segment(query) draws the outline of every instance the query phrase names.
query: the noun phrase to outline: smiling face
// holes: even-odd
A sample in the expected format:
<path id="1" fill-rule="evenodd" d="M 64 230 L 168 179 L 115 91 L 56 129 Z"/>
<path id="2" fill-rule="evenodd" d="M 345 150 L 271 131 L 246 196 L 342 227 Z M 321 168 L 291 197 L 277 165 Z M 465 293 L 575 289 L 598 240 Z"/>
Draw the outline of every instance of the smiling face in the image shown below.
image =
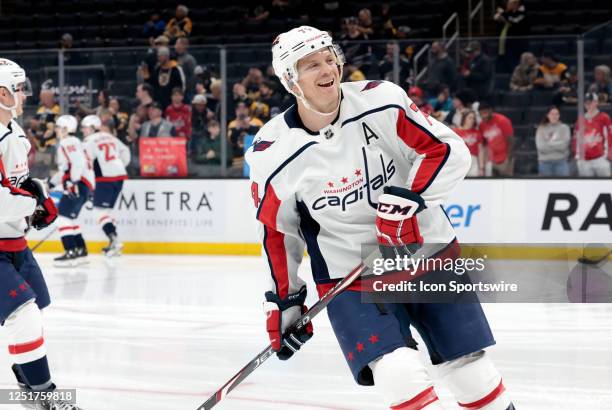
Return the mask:
<path id="1" fill-rule="evenodd" d="M 338 104 L 340 85 L 340 77 L 336 57 L 329 49 L 324 49 L 308 55 L 301 59 L 297 64 L 298 78 L 298 83 L 306 99 L 317 111 L 324 112 L 329 112 L 334 110 Z M 300 93 L 295 86 L 293 92 Z"/>

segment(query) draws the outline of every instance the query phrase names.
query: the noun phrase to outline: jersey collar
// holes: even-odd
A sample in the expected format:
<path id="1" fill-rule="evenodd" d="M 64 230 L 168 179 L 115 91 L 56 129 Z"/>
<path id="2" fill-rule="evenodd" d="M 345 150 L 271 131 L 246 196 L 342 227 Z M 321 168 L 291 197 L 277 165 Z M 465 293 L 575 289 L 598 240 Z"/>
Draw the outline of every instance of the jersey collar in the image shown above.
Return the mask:
<path id="1" fill-rule="evenodd" d="M 287 124 L 290 128 L 297 128 L 301 129 L 310 135 L 316 136 L 320 135 L 320 131 L 315 131 L 311 130 L 305 126 L 298 113 L 297 103 L 295 103 L 286 111 L 284 115 L 284 119 Z M 335 125 L 339 118 L 342 106 L 342 102 L 344 97 L 342 89 L 341 88 L 340 105 L 336 116 L 330 125 Z M 328 127 L 324 127 L 324 129 Z"/>

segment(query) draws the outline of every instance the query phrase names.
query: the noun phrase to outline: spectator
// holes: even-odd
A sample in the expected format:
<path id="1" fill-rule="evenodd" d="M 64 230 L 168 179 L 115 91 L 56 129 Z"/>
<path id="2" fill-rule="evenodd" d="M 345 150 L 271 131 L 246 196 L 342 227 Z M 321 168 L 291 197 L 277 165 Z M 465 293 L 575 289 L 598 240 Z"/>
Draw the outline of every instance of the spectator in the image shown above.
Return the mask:
<path id="1" fill-rule="evenodd" d="M 414 86 L 409 88 L 407 95 L 416 105 L 422 113 L 426 115 L 430 115 L 433 111 L 432 106 L 425 100 L 423 91 L 420 87 Z"/>
<path id="2" fill-rule="evenodd" d="M 188 52 L 189 44 L 189 40 L 185 37 L 181 37 L 176 40 L 175 47 L 176 59 L 179 65 L 182 69 L 185 77 L 185 101 L 190 101 L 195 91 L 196 76 L 195 71 L 197 64 L 196 59 Z"/>
<path id="3" fill-rule="evenodd" d="M 519 65 L 516 66 L 513 72 L 510 83 L 510 89 L 513 91 L 529 91 L 533 89 L 534 83 L 539 71 L 539 65 L 536 58 L 532 52 L 524 52 L 521 56 Z"/>
<path id="4" fill-rule="evenodd" d="M 489 95 L 493 85 L 493 67 L 489 58 L 481 52 L 481 47 L 480 43 L 476 41 L 471 41 L 465 49 L 467 56 L 462 68 L 461 73 L 465 86 L 472 89 L 476 93 L 478 100 L 485 100 Z"/>
<path id="5" fill-rule="evenodd" d="M 219 122 L 213 119 L 207 123 L 207 132 L 198 147 L 198 153 L 195 159 L 195 162 L 200 164 L 215 165 L 221 164 L 221 140 L 220 133 L 221 131 Z"/>
<path id="6" fill-rule="evenodd" d="M 539 176 L 556 176 L 565 177 L 569 176 L 569 164 L 568 160 L 570 153 L 571 132 L 569 126 L 560 121 L 560 112 L 557 107 L 551 106 L 538 127 L 536 133 L 536 145 L 538 157 Z"/>
<path id="7" fill-rule="evenodd" d="M 175 12 L 175 16 L 169 21 L 164 34 L 166 36 L 171 40 L 181 37 L 189 37 L 192 31 L 193 25 L 191 20 L 188 16 L 188 8 L 183 5 L 178 5 Z"/>
<path id="8" fill-rule="evenodd" d="M 452 128 L 464 141 L 469 149 L 472 157 L 471 167 L 467 175 L 472 177 L 483 176 L 485 175 L 485 162 L 483 145 L 484 139 L 480 131 L 477 126 L 477 116 L 475 111 L 468 110 L 463 113 L 461 121 L 461 126 Z"/>
<path id="9" fill-rule="evenodd" d="M 477 118 L 477 124 L 481 121 L 477 109 L 478 103 L 475 103 L 476 97 L 471 89 L 463 89 L 454 96 L 452 102 L 453 106 L 451 112 L 447 116 L 447 122 L 457 128 L 461 127 L 462 119 L 465 113 L 471 110 L 475 111 Z"/>
<path id="10" fill-rule="evenodd" d="M 166 47 L 160 47 L 157 52 L 158 56 L 158 63 L 153 74 L 149 79 L 149 83 L 153 86 L 154 100 L 159 103 L 164 110 L 171 102 L 171 94 L 173 89 L 177 87 L 184 91 L 185 86 L 185 77 L 182 69 L 175 60 L 170 59 L 170 50 Z"/>
<path id="11" fill-rule="evenodd" d="M 263 123 L 267 122 L 270 118 L 270 109 L 268 105 L 263 103 L 259 101 L 254 101 L 249 108 L 250 117 L 254 120 L 258 120 Z"/>
<path id="12" fill-rule="evenodd" d="M 244 86 L 249 99 L 254 100 L 258 99 L 259 95 L 259 89 L 264 80 L 263 74 L 260 69 L 255 67 L 250 67 L 247 74 L 241 83 Z"/>
<path id="13" fill-rule="evenodd" d="M 195 152 L 194 147 L 199 147 L 206 135 L 208 122 L 214 119 L 215 115 L 207 106 L 207 98 L 203 95 L 200 94 L 195 96 L 192 101 L 192 119 L 191 117 L 192 131 L 191 146 L 192 150 L 189 152 Z"/>
<path id="14" fill-rule="evenodd" d="M 147 137 L 176 137 L 176 130 L 172 123 L 162 118 L 162 106 L 157 102 L 153 102 L 148 107 L 148 113 L 147 113 L 149 120 L 143 123 L 140 129 L 140 138 Z"/>
<path id="15" fill-rule="evenodd" d="M 121 111 L 120 103 L 117 97 L 112 97 L 109 99 L 108 110 L 111 115 L 112 115 L 114 126 L 116 133 L 116 137 L 120 139 L 122 142 L 127 143 L 127 133 L 128 121 L 129 117 L 126 112 Z"/>
<path id="16" fill-rule="evenodd" d="M 432 108 L 432 116 L 439 121 L 444 121 L 449 113 L 453 108 L 453 103 L 452 99 L 450 95 L 450 91 L 449 87 L 445 84 L 440 84 L 436 98 L 433 98 L 428 101 L 429 104 Z"/>
<path id="17" fill-rule="evenodd" d="M 280 82 L 279 78 L 275 74 L 274 69 L 272 65 L 268 65 L 265 74 L 264 79 L 268 81 L 272 84 L 274 89 L 277 93 L 280 92 L 284 92 L 284 88 Z"/>
<path id="18" fill-rule="evenodd" d="M 252 100 L 248 96 L 246 91 L 246 87 L 241 83 L 235 83 L 233 87 L 232 96 L 233 106 L 234 112 L 240 102 L 244 102 L 247 107 L 252 104 Z"/>
<path id="19" fill-rule="evenodd" d="M 513 157 L 512 157 L 514 141 L 513 128 L 511 121 L 505 116 L 499 113 L 493 112 L 493 108 L 486 100 L 479 103 L 479 109 L 481 120 L 479 127 L 487 147 L 487 159 L 485 172 L 486 176 L 513 176 Z"/>
<path id="20" fill-rule="evenodd" d="M 607 104 L 612 102 L 612 88 L 611 69 L 606 65 L 599 65 L 594 68 L 594 82 L 589 86 L 589 91 L 598 95 L 600 104 Z"/>
<path id="21" fill-rule="evenodd" d="M 562 86 L 558 88 L 557 91 L 553 97 L 553 105 L 560 106 L 567 104 L 572 105 L 577 104 L 578 100 L 578 79 L 577 68 L 573 65 L 568 71 L 567 79 Z"/>
<path id="22" fill-rule="evenodd" d="M 599 97 L 594 93 L 588 93 L 585 97 L 585 114 L 580 117 L 575 127 L 574 137 L 572 141 L 572 149 L 576 156 L 577 162 L 578 173 L 580 177 L 611 177 L 611 173 L 609 157 L 606 156 L 610 149 L 610 145 L 609 136 L 612 131 L 612 122 L 607 114 L 599 111 L 598 107 L 599 101 Z M 581 138 L 579 130 L 580 124 L 583 124 L 583 135 Z"/>
<path id="23" fill-rule="evenodd" d="M 264 124 L 258 119 L 252 119 L 249 115 L 249 109 L 245 102 L 241 101 L 236 104 L 235 110 L 236 118 L 229 123 L 228 128 L 228 139 L 231 146 L 232 158 L 239 160 L 234 162 L 234 166 L 238 167 L 242 170 L 242 159 L 244 155 L 244 139 L 246 135 L 253 135 L 253 137 Z"/>
<path id="24" fill-rule="evenodd" d="M 137 84 L 136 93 L 136 97 L 140 105 L 147 105 L 153 102 L 153 87 L 147 83 Z"/>
<path id="25" fill-rule="evenodd" d="M 127 139 L 128 143 L 132 143 L 138 139 L 143 124 L 148 121 L 148 108 L 151 103 L 146 105 L 142 104 L 136 108 L 134 113 L 130 116 L 128 124 L 128 132 Z"/>
<path id="26" fill-rule="evenodd" d="M 207 66 L 203 65 L 198 65 L 194 67 L 195 82 L 196 86 L 195 87 L 195 93 L 198 94 L 205 93 L 205 90 L 210 90 L 210 85 L 213 79 L 212 74 L 209 70 Z"/>
<path id="27" fill-rule="evenodd" d="M 40 105 L 37 110 L 35 118 L 38 125 L 38 131 L 33 135 L 37 138 L 38 146 L 39 148 L 44 149 L 44 147 L 53 145 L 56 143 L 56 139 L 54 131 L 54 124 L 56 119 L 61 113 L 60 105 L 56 103 L 54 91 L 51 89 L 42 89 L 39 95 Z"/>
<path id="28" fill-rule="evenodd" d="M 166 26 L 165 20 L 162 20 L 159 12 L 154 12 L 149 19 L 145 24 L 143 28 L 143 35 L 148 38 L 152 39 L 156 38 L 164 33 Z"/>
<path id="29" fill-rule="evenodd" d="M 456 64 L 453 59 L 449 56 L 442 41 L 434 41 L 431 45 L 430 53 L 427 72 L 426 88 L 430 94 L 435 93 L 440 84 L 447 84 L 452 92 L 455 92 L 457 81 L 457 73 Z"/>
<path id="30" fill-rule="evenodd" d="M 346 61 L 352 63 L 359 68 L 366 71 L 369 68 L 371 56 L 371 50 L 369 45 L 362 43 L 368 40 L 368 36 L 362 33 L 359 28 L 359 23 L 357 17 L 350 17 L 345 20 L 347 32 L 340 37 L 341 44 L 345 55 Z"/>
<path id="31" fill-rule="evenodd" d="M 222 82 L 218 79 L 211 80 L 210 89 L 210 96 L 207 97 L 207 104 L 209 109 L 215 114 L 215 118 L 220 119 L 220 106 L 222 86 Z"/>
<path id="32" fill-rule="evenodd" d="M 158 62 L 158 52 L 159 48 L 163 47 L 167 47 L 169 43 L 169 38 L 163 35 L 159 36 L 153 40 L 153 44 L 149 47 L 145 56 L 138 69 L 138 82 L 148 81 L 153 73 Z"/>
<path id="33" fill-rule="evenodd" d="M 392 19 L 392 14 L 389 1 L 384 1 L 381 5 L 381 10 L 380 21 L 382 22 L 382 26 L 379 32 L 379 38 L 387 39 L 396 38 L 397 36 L 397 30 L 394 25 Z"/>
<path id="34" fill-rule="evenodd" d="M 366 76 L 358 67 L 348 61 L 343 67 L 343 81 L 350 81 L 348 82 L 361 81 L 366 80 Z"/>
<path id="35" fill-rule="evenodd" d="M 507 38 L 509 37 L 524 36 L 529 34 L 529 25 L 527 21 L 525 7 L 521 4 L 521 0 L 507 0 L 505 9 L 498 7 L 493 18 L 501 26 L 499 38 L 498 57 L 502 67 L 507 68 L 516 65 L 518 58 L 518 53 L 527 48 L 524 40 L 515 38 Z"/>
<path id="36" fill-rule="evenodd" d="M 555 89 L 566 84 L 569 74 L 566 65 L 559 62 L 553 53 L 549 51 L 545 51 L 541 58 L 541 64 L 538 70 L 538 74 L 534 82 L 535 86 L 542 89 L 546 89 L 550 90 Z"/>
<path id="37" fill-rule="evenodd" d="M 103 89 L 98 92 L 97 100 L 98 104 L 98 105 L 95 110 L 95 115 L 100 116 L 100 111 L 104 109 L 108 109 L 109 105 L 109 94 L 108 90 L 104 89 Z"/>
<path id="38" fill-rule="evenodd" d="M 280 98 L 275 91 L 272 84 L 268 81 L 264 81 L 260 86 L 259 91 L 259 101 L 262 103 L 267 105 L 270 110 L 276 107 L 280 108 L 282 103 Z"/>
<path id="39" fill-rule="evenodd" d="M 165 119 L 172 123 L 176 131 L 176 136 L 190 139 L 192 131 L 192 110 L 190 105 L 183 103 L 184 97 L 183 91 L 179 88 L 173 88 L 171 97 L 172 103 L 165 110 Z"/>
<path id="40" fill-rule="evenodd" d="M 358 28 L 361 33 L 365 35 L 370 39 L 375 39 L 378 33 L 376 33 L 373 22 L 371 10 L 367 8 L 362 8 L 358 13 Z"/>
<path id="41" fill-rule="evenodd" d="M 395 42 L 388 42 L 386 45 L 386 52 L 378 64 L 379 77 L 384 80 L 389 81 L 393 81 L 394 67 L 394 56 L 395 50 L 399 50 L 399 45 Z M 410 63 L 406 56 L 400 53 L 399 56 L 400 71 L 399 80 L 399 84 L 404 84 L 410 73 Z"/>
<path id="42" fill-rule="evenodd" d="M 63 52 L 64 64 L 67 65 L 80 65 L 84 63 L 81 53 L 76 51 L 72 51 L 73 45 L 73 36 L 69 33 L 64 33 L 60 39 L 60 48 Z"/>

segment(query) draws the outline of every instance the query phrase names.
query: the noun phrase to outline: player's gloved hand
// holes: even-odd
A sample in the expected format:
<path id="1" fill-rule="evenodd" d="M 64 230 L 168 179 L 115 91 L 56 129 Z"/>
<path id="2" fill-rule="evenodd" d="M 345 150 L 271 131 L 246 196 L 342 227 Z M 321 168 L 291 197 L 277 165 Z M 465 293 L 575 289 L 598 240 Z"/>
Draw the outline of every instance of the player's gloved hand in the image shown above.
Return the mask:
<path id="1" fill-rule="evenodd" d="M 55 221 L 58 215 L 58 211 L 52 199 L 48 195 L 44 182 L 35 178 L 28 178 L 21 184 L 20 188 L 32 194 L 37 199 L 37 206 L 34 214 L 30 217 L 29 222 L 30 225 L 39 230 L 45 228 Z"/>
<path id="2" fill-rule="evenodd" d="M 424 200 L 420 195 L 405 188 L 392 186 L 384 188 L 384 192 L 378 199 L 378 204 L 376 222 L 376 231 L 378 243 L 383 257 L 388 258 L 393 258 L 404 255 L 411 256 L 421 247 L 423 240 L 419 230 L 416 214 L 426 208 Z"/>
<path id="3" fill-rule="evenodd" d="M 64 183 L 64 191 L 69 197 L 74 198 L 78 198 L 80 195 L 79 190 L 78 183 L 74 182 L 70 180 L 66 180 Z"/>
<path id="4" fill-rule="evenodd" d="M 309 323 L 298 331 L 293 332 L 287 330 L 307 309 L 304 303 L 306 296 L 306 287 L 302 287 L 297 293 L 289 294 L 286 298 L 281 299 L 274 293 L 269 291 L 265 293 L 266 301 L 264 304 L 264 310 L 267 316 L 266 326 L 272 347 L 277 354 L 278 358 L 282 360 L 287 360 L 307 341 L 313 336 L 313 328 L 311 323 Z"/>

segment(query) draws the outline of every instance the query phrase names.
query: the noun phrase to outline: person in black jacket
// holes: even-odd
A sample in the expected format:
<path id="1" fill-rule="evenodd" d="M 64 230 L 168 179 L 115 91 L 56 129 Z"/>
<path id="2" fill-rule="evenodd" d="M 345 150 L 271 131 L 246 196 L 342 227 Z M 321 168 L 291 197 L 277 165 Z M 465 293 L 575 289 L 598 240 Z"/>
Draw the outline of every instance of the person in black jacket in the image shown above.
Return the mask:
<path id="1" fill-rule="evenodd" d="M 481 52 L 481 47 L 480 43 L 476 41 L 471 41 L 465 49 L 466 58 L 461 69 L 461 74 L 463 78 L 464 86 L 473 89 L 479 100 L 486 100 L 491 93 L 493 76 L 493 66 L 491 60 Z"/>
<path id="2" fill-rule="evenodd" d="M 154 93 L 154 100 L 160 104 L 163 111 L 171 102 L 171 97 L 172 91 L 175 87 L 180 88 L 184 93 L 185 87 L 185 77 L 181 67 L 178 64 L 176 60 L 170 59 L 170 49 L 164 46 L 157 49 L 157 56 L 158 62 L 153 72 L 147 81 L 152 85 Z"/>

